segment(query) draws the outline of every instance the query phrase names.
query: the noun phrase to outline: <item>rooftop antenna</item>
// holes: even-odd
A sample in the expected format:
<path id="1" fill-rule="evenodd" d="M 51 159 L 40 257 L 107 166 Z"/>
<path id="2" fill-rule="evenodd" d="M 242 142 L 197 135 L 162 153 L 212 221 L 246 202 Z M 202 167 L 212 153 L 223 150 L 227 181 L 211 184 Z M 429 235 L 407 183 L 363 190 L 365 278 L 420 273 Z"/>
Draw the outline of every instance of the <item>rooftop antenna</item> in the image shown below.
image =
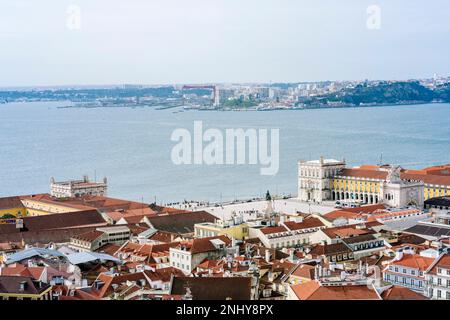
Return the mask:
<path id="1" fill-rule="evenodd" d="M 381 151 L 380 160 L 379 166 L 380 164 L 380 166 L 383 165 L 383 154 Z"/>
<path id="2" fill-rule="evenodd" d="M 96 174 L 96 170 L 94 170 L 94 182 L 96 182 L 96 178 L 97 178 Z"/>

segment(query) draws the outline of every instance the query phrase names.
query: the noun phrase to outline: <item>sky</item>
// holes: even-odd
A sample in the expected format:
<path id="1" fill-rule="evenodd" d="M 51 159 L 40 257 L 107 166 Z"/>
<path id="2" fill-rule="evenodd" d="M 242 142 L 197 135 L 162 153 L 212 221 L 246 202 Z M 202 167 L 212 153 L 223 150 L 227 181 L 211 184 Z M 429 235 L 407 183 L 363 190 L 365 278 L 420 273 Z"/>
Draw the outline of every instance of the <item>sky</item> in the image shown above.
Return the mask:
<path id="1" fill-rule="evenodd" d="M 0 87 L 57 85 L 148 84 L 253 82 L 288 82 L 338 80 L 429 78 L 436 74 L 450 77 L 450 2 L 446 0 L 370 0 L 188 0 L 42 0 L 38 1 L 20 0 L 0 0 Z"/>

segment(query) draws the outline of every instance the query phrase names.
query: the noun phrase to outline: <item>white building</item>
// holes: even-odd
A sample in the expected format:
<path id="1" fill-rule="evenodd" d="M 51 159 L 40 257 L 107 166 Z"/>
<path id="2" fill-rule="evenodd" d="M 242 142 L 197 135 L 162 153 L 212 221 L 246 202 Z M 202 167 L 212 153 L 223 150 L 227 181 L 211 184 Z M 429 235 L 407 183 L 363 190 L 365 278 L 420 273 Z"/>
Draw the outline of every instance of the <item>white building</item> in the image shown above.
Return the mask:
<path id="1" fill-rule="evenodd" d="M 401 167 L 395 166 L 389 170 L 388 175 L 386 180 L 383 184 L 381 190 L 382 197 L 381 202 L 382 202 L 392 207 L 396 207 L 396 208 L 409 206 L 409 205 L 413 204 L 418 207 L 423 207 L 424 199 L 424 183 L 421 181 L 417 181 L 401 180 L 400 175 Z"/>
<path id="2" fill-rule="evenodd" d="M 121 245 L 130 239 L 131 233 L 130 229 L 125 226 L 113 226 L 111 227 L 104 227 L 78 235 L 71 237 L 70 241 L 69 248 L 76 250 L 80 252 L 89 252 L 94 251 L 107 244 L 112 244 Z"/>
<path id="3" fill-rule="evenodd" d="M 402 286 L 410 289 L 422 294 L 425 294 L 425 278 L 424 273 L 429 266 L 434 262 L 434 258 L 427 257 L 420 254 L 416 254 L 413 250 L 403 249 L 401 251 L 397 251 L 395 259 L 389 263 L 383 271 L 383 280 L 394 285 Z"/>
<path id="4" fill-rule="evenodd" d="M 356 168 L 350 169 L 345 168 L 345 161 L 340 161 L 332 159 L 324 159 L 322 156 L 319 160 L 305 161 L 299 161 L 298 170 L 298 198 L 302 201 L 318 202 L 329 201 L 355 202 L 372 204 L 379 203 L 383 203 L 389 206 L 399 208 L 413 205 L 417 207 L 423 207 L 424 199 L 424 182 L 400 177 L 402 168 L 399 166 L 385 166 L 377 170 L 361 170 L 373 177 L 370 178 L 362 176 L 360 170 Z"/>
<path id="5" fill-rule="evenodd" d="M 431 299 L 440 300 L 450 300 L 450 254 L 443 254 L 439 256 L 427 270 L 425 273 L 426 284 L 427 288 L 425 292 L 427 297 Z"/>
<path id="6" fill-rule="evenodd" d="M 321 156 L 320 160 L 314 160 L 308 161 L 300 160 L 298 166 L 298 196 L 300 200 L 305 201 L 322 202 L 322 201 L 331 199 L 331 178 L 337 175 L 341 169 L 345 168 L 345 160 L 340 161 L 332 159 L 325 159 Z"/>
<path id="7" fill-rule="evenodd" d="M 51 178 L 51 182 L 50 186 L 51 190 L 51 195 L 55 197 L 61 198 L 70 197 L 77 197 L 85 195 L 102 196 L 106 196 L 107 192 L 107 178 L 105 177 L 102 182 L 93 182 L 89 180 L 88 176 L 84 176 L 82 180 L 72 180 L 60 182 L 55 182 L 55 178 Z"/>
<path id="8" fill-rule="evenodd" d="M 250 237 L 257 237 L 265 247 L 278 249 L 298 246 L 311 243 L 311 236 L 313 235 L 326 226 L 317 218 L 309 218 L 301 221 L 294 221 L 282 222 L 277 226 L 271 226 L 260 228 L 250 228 Z"/>
<path id="9" fill-rule="evenodd" d="M 169 252 L 170 266 L 180 270 L 186 274 L 190 274 L 204 259 L 219 259 L 225 256 L 227 247 L 231 242 L 231 240 L 225 236 L 219 236 L 215 237 L 194 239 L 189 241 L 182 241 L 178 246 L 169 248 Z"/>

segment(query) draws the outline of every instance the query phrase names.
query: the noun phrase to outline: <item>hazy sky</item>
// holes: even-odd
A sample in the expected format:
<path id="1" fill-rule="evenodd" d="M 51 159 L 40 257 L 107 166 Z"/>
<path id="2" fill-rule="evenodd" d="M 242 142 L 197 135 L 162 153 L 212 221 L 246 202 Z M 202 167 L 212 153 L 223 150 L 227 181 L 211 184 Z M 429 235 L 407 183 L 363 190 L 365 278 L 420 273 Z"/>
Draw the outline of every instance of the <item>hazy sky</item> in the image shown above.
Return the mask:
<path id="1" fill-rule="evenodd" d="M 58 0 L 0 0 L 0 86 L 139 83 L 145 84 L 219 82 L 283 82 L 352 79 L 399 79 L 431 77 L 434 73 L 450 76 L 450 2 L 446 0 L 388 0 L 384 1 L 348 0 L 312 1 L 292 0 L 77 0 L 72 1 Z M 370 5 L 378 5 L 381 10 L 380 29 L 369 29 L 366 22 L 370 15 L 366 11 Z M 70 29 L 67 24 L 71 4 L 80 7 L 80 29 Z"/>

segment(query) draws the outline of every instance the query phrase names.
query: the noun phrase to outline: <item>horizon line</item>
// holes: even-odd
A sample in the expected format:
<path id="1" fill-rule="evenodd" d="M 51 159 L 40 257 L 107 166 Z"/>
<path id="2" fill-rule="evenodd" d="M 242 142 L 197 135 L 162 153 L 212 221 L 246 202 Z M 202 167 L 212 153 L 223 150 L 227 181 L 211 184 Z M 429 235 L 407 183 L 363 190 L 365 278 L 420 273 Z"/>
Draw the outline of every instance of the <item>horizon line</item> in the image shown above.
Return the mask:
<path id="1" fill-rule="evenodd" d="M 304 81 L 258 81 L 234 82 L 230 81 L 222 82 L 180 82 L 142 83 L 137 83 L 139 82 L 131 83 L 128 82 L 107 84 L 66 84 L 44 85 L 22 85 L 0 86 L 0 90 L 10 89 L 45 88 L 82 87 L 98 87 L 102 88 L 111 87 L 123 86 L 127 85 L 132 86 L 148 86 L 148 87 L 165 86 L 200 85 L 208 84 L 213 85 L 260 85 L 283 84 L 321 83 L 326 82 L 365 82 L 363 81 L 375 82 L 380 81 L 405 82 L 417 80 L 429 80 L 434 78 L 434 76 L 431 77 L 417 78 L 391 79 L 353 79 L 329 80 L 331 79 L 324 80 L 310 81 L 312 80 Z M 450 75 L 446 76 L 439 75 L 440 78 L 445 78 L 450 79 Z"/>

